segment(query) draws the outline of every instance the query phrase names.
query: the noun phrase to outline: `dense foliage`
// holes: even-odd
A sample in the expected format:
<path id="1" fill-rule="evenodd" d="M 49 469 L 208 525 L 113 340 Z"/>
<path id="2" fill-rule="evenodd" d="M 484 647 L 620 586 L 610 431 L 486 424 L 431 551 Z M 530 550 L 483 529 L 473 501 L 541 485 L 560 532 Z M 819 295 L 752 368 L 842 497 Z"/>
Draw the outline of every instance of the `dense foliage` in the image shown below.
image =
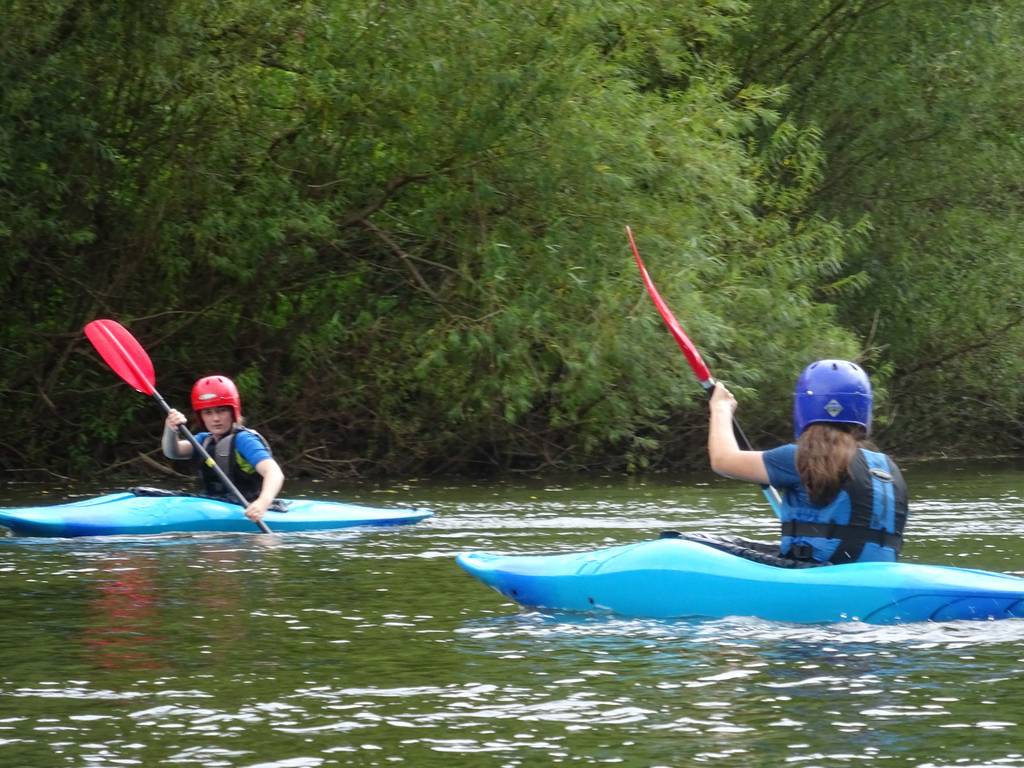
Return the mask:
<path id="1" fill-rule="evenodd" d="M 658 287 L 718 375 L 739 391 L 746 431 L 764 445 L 787 434 L 790 383 L 806 361 L 827 355 L 864 359 L 880 388 L 882 441 L 910 452 L 1014 448 L 1020 408 L 1024 266 L 1019 247 L 1023 10 L 1011 3 L 681 0 L 340 2 L 40 0 L 12 0 L 0 27 L 0 268 L 6 318 L 0 329 L 0 389 L 4 419 L 0 467 L 77 474 L 157 455 L 161 413 L 107 370 L 80 333 L 89 319 L 114 316 L 131 329 L 152 357 L 162 395 L 183 407 L 193 378 L 216 370 L 236 378 L 251 422 L 270 438 L 287 471 L 313 473 L 636 468 L 700 463 L 705 419 L 702 395 L 643 291 L 622 228 L 630 223 Z"/>
<path id="2" fill-rule="evenodd" d="M 784 113 L 797 123 L 819 127 L 826 167 L 814 204 L 816 211 L 844 222 L 869 221 L 873 231 L 866 248 L 849 254 L 845 270 L 870 275 L 869 289 L 854 300 L 839 300 L 841 324 L 860 337 L 869 366 L 886 371 L 889 385 L 887 445 L 909 452 L 985 453 L 1019 447 L 1024 343 L 1024 200 L 1021 196 L 1024 160 L 1024 8 L 1016 4 L 993 2 L 892 3 L 887 0 L 812 3 L 785 1 L 752 4 L 751 25 L 731 43 L 746 54 L 736 71 L 742 81 L 786 83 L 790 93 Z"/>

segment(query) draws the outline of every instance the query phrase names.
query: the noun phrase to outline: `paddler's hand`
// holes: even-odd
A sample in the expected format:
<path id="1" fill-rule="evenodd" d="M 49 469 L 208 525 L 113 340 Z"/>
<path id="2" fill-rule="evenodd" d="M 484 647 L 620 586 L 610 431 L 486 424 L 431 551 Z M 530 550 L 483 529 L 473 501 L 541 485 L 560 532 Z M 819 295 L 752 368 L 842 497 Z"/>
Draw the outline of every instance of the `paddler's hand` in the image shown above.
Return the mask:
<path id="1" fill-rule="evenodd" d="M 171 408 L 165 420 L 165 428 L 162 436 L 161 445 L 164 455 L 168 458 L 174 460 L 191 457 L 192 448 L 190 444 L 182 441 L 178 428 L 186 423 L 187 419 L 181 412 Z"/>
<path id="2" fill-rule="evenodd" d="M 720 410 L 725 411 L 730 419 L 737 409 L 738 404 L 732 393 L 719 380 L 715 385 L 709 404 L 709 409 L 713 412 Z"/>
<path id="3" fill-rule="evenodd" d="M 165 428 L 170 431 L 174 432 L 178 431 L 178 427 L 187 423 L 187 418 L 179 411 L 175 409 L 170 409 L 165 420 Z"/>
<path id="4" fill-rule="evenodd" d="M 270 503 L 257 498 L 247 506 L 244 513 L 247 518 L 253 522 L 257 522 L 263 519 L 269 507 Z"/>

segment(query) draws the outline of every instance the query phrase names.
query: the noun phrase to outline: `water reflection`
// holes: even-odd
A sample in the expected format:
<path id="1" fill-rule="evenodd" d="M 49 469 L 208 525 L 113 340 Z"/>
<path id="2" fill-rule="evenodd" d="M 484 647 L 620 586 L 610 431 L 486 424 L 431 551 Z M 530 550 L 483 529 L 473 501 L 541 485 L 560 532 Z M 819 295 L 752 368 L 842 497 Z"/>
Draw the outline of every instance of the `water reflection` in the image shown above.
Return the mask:
<path id="1" fill-rule="evenodd" d="M 410 486 L 402 502 L 435 508 L 437 517 L 411 528 L 283 536 L 211 535 L 56 541 L 0 539 L 0 624 L 9 658 L 0 670 L 0 763 L 7 765 L 180 765 L 217 767 L 354 765 L 501 766 L 618 764 L 631 766 L 828 764 L 1023 765 L 1017 713 L 1024 690 L 1024 620 L 901 625 L 788 625 L 749 619 L 642 621 L 525 612 L 470 578 L 451 562 L 454 552 L 479 548 L 515 552 L 577 550 L 649 538 L 665 527 L 772 537 L 776 525 L 759 494 L 729 482 L 692 483 L 603 481 L 577 484 Z M 999 474 L 990 480 L 944 470 L 932 476 L 914 467 L 919 494 L 908 558 L 1020 572 L 1024 554 L 1024 474 Z"/>
<path id="2" fill-rule="evenodd" d="M 154 559 L 145 555 L 114 560 L 93 585 L 95 591 L 92 599 L 87 599 L 90 615 L 78 639 L 85 647 L 86 655 L 101 667 L 138 670 L 147 669 L 159 669 L 163 666 L 158 652 L 154 652 L 163 635 L 158 618 L 157 595 L 151 572 L 156 566 Z"/>

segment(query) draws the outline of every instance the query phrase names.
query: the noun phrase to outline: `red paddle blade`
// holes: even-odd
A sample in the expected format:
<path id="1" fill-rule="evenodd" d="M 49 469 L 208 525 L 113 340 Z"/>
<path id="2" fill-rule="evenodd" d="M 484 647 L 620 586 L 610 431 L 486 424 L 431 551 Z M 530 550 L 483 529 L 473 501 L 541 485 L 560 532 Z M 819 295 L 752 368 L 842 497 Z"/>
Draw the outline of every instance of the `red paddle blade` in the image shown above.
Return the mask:
<path id="1" fill-rule="evenodd" d="M 709 388 L 714 385 L 714 380 L 709 370 L 698 351 L 681 327 L 668 307 L 661 297 L 649 275 L 641 258 L 630 227 L 626 225 L 625 229 L 637 264 L 648 292 L 665 323 L 685 356 L 691 368 L 702 386 Z"/>
<path id="2" fill-rule="evenodd" d="M 86 335 L 102 358 L 118 376 L 139 392 L 152 396 L 155 391 L 155 379 L 154 370 L 149 356 L 129 331 L 116 321 L 109 319 L 98 319 L 87 324 L 84 329 Z"/>

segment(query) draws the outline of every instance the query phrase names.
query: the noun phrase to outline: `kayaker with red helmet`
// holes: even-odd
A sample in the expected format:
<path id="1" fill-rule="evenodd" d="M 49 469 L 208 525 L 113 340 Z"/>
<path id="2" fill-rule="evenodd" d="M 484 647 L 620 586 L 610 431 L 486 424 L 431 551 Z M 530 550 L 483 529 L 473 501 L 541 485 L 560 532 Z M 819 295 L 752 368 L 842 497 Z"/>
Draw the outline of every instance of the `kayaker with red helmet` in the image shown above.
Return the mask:
<path id="1" fill-rule="evenodd" d="M 782 522 L 781 557 L 810 564 L 836 564 L 860 561 L 896 561 L 908 512 L 907 489 L 898 466 L 886 455 L 866 446 L 871 423 L 872 391 L 868 376 L 858 364 L 841 360 L 820 360 L 806 367 L 795 385 L 793 413 L 796 441 L 764 452 L 740 449 L 731 424 L 738 403 L 725 386 L 718 382 L 711 397 L 708 451 L 713 470 L 723 476 L 772 486 L 783 494 L 778 510 Z"/>
<path id="2" fill-rule="evenodd" d="M 259 433 L 243 426 L 240 397 L 233 380 L 221 375 L 213 375 L 199 379 L 192 388 L 191 403 L 202 428 L 194 437 L 248 501 L 244 514 L 253 521 L 260 520 L 274 501 L 283 486 L 284 474 L 272 455 L 268 443 Z M 162 448 L 165 456 L 173 460 L 191 460 L 199 476 L 201 493 L 212 496 L 231 498 L 231 494 L 214 469 L 202 462 L 190 443 L 180 438 L 177 427 L 188 421 L 181 412 L 171 408 L 165 421 Z"/>

